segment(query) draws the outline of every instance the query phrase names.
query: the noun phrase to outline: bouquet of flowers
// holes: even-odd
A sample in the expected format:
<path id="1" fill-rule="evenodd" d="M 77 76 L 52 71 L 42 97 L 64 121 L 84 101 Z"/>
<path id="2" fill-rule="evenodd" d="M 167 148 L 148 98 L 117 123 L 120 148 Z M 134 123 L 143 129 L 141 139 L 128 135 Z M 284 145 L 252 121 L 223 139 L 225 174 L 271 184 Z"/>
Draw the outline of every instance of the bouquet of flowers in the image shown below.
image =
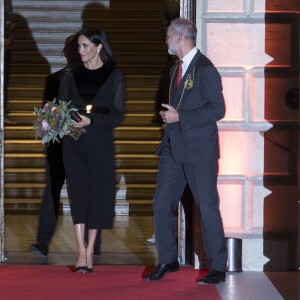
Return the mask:
<path id="1" fill-rule="evenodd" d="M 74 126 L 74 122 L 71 117 L 71 112 L 78 110 L 75 108 L 70 108 L 70 102 L 61 101 L 57 101 L 55 99 L 52 101 L 47 101 L 42 108 L 34 107 L 34 111 L 33 113 L 37 116 L 33 124 L 33 128 L 36 132 L 35 133 L 35 139 L 42 139 L 42 144 L 48 145 L 50 141 L 55 142 L 59 142 L 59 138 L 61 138 L 66 134 L 72 137 L 76 140 L 78 140 L 80 136 L 86 130 L 82 128 L 77 128 Z"/>

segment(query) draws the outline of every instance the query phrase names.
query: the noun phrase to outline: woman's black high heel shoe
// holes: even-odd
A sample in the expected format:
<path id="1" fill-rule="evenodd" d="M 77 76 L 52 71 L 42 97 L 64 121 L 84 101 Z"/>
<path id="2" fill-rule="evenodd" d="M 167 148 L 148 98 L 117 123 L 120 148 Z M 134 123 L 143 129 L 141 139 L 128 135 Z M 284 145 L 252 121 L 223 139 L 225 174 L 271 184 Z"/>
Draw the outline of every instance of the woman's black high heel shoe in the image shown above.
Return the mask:
<path id="1" fill-rule="evenodd" d="M 78 273 L 84 273 L 91 272 L 87 270 L 90 269 L 86 266 L 77 266 L 79 267 L 75 267 L 75 271 Z"/>
<path id="2" fill-rule="evenodd" d="M 91 256 L 91 260 L 92 264 L 91 262 L 91 267 L 88 266 L 90 264 L 87 263 L 87 272 L 90 273 L 93 271 L 93 253 Z"/>

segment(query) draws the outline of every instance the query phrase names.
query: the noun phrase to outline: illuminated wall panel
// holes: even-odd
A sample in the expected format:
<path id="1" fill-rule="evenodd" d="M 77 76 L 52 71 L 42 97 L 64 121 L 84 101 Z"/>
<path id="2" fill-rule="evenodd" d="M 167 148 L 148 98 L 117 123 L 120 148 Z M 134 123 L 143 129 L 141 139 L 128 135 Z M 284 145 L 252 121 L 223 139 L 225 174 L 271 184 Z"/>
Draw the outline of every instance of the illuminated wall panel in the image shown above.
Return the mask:
<path id="1" fill-rule="evenodd" d="M 259 233 L 264 221 L 263 211 L 261 208 L 263 199 L 271 193 L 260 185 L 261 178 L 257 177 L 248 178 L 246 177 L 238 179 L 229 179 L 220 175 L 218 186 L 218 190 L 220 195 L 220 206 L 223 222 L 226 223 L 226 231 L 231 235 L 240 237 L 245 232 L 250 231 Z"/>
<path id="2" fill-rule="evenodd" d="M 249 72 L 247 77 L 248 79 L 248 91 L 250 108 L 249 115 L 250 113 L 249 118 L 251 122 L 261 122 L 265 121 L 265 112 L 264 114 L 265 108 L 264 96 L 265 86 L 265 81 L 264 74 L 260 73 L 254 73 Z"/>
<path id="3" fill-rule="evenodd" d="M 221 175 L 236 175 L 238 174 L 248 176 L 252 176 L 263 173 L 263 163 L 264 155 L 261 149 L 263 149 L 264 141 L 263 137 L 255 132 L 237 131 L 233 131 L 235 132 L 220 130 L 220 149 L 221 153 L 220 164 L 219 170 Z"/>
<path id="4" fill-rule="evenodd" d="M 220 207 L 223 221 L 226 225 L 227 230 L 236 230 L 241 231 L 243 228 L 243 217 L 242 213 L 243 209 L 243 195 L 244 191 L 243 182 L 234 181 L 234 182 L 229 181 L 225 182 L 221 181 L 218 185 L 218 189 L 221 201 L 220 202 Z"/>
<path id="5" fill-rule="evenodd" d="M 263 67 L 273 59 L 265 54 L 265 24 L 263 23 L 259 24 L 255 23 L 246 24 L 242 23 L 222 23 L 206 23 L 206 32 L 207 36 L 206 49 L 207 53 L 214 63 L 216 65 L 220 67 L 228 66 L 227 67 L 233 66 L 240 67 L 259 66 Z"/>
<path id="6" fill-rule="evenodd" d="M 233 0 L 229 1 L 219 0 L 211 0 L 207 2 L 207 11 L 210 12 L 242 12 L 244 7 L 244 1 L 242 0 Z"/>
<path id="7" fill-rule="evenodd" d="M 223 86 L 223 93 L 224 97 L 226 100 L 226 112 L 224 120 L 228 121 L 233 120 L 237 121 L 236 120 L 240 121 L 244 120 L 244 111 L 245 113 L 244 104 L 244 81 L 243 77 L 239 76 L 240 77 L 234 76 L 223 76 L 222 82 Z"/>

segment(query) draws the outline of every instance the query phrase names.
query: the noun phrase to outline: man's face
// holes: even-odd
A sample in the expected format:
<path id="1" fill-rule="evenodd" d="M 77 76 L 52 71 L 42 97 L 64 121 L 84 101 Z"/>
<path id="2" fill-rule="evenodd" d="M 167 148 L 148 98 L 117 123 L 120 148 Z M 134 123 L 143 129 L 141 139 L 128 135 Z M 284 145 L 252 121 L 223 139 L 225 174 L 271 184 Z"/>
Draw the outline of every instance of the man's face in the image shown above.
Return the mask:
<path id="1" fill-rule="evenodd" d="M 176 34 L 174 34 L 174 32 L 170 30 L 170 26 L 167 31 L 166 43 L 168 46 L 168 53 L 171 55 L 176 55 L 178 51 L 178 35 Z"/>

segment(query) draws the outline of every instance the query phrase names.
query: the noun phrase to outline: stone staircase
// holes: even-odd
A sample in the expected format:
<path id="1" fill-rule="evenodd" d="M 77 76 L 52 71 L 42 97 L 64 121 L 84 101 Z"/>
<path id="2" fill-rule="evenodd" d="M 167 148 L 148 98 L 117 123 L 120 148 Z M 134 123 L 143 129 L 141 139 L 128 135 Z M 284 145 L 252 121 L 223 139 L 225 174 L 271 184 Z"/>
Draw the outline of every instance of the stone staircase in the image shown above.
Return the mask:
<path id="1" fill-rule="evenodd" d="M 116 144 L 117 179 L 117 197 L 116 214 L 152 213 L 152 199 L 154 191 L 158 160 L 154 153 L 161 136 L 161 126 L 154 122 L 156 100 L 162 73 L 168 61 L 164 38 L 163 1 L 157 0 L 147 1 L 117 0 L 92 2 L 88 1 L 32 1 L 12 0 L 15 22 L 14 39 L 10 53 L 10 64 L 7 93 L 7 111 L 6 118 L 16 123 L 5 125 L 5 208 L 7 213 L 32 213 L 38 210 L 45 184 L 45 158 L 41 142 L 34 139 L 34 133 L 32 129 L 33 115 L 33 107 L 41 105 L 45 79 L 47 75 L 63 67 L 66 62 L 61 54 L 65 39 L 80 29 L 82 24 L 97 25 L 107 32 L 118 66 L 124 71 L 126 78 L 126 117 L 124 123 L 115 130 Z M 65 187 L 62 192 L 62 207 L 65 213 L 70 210 Z"/>

